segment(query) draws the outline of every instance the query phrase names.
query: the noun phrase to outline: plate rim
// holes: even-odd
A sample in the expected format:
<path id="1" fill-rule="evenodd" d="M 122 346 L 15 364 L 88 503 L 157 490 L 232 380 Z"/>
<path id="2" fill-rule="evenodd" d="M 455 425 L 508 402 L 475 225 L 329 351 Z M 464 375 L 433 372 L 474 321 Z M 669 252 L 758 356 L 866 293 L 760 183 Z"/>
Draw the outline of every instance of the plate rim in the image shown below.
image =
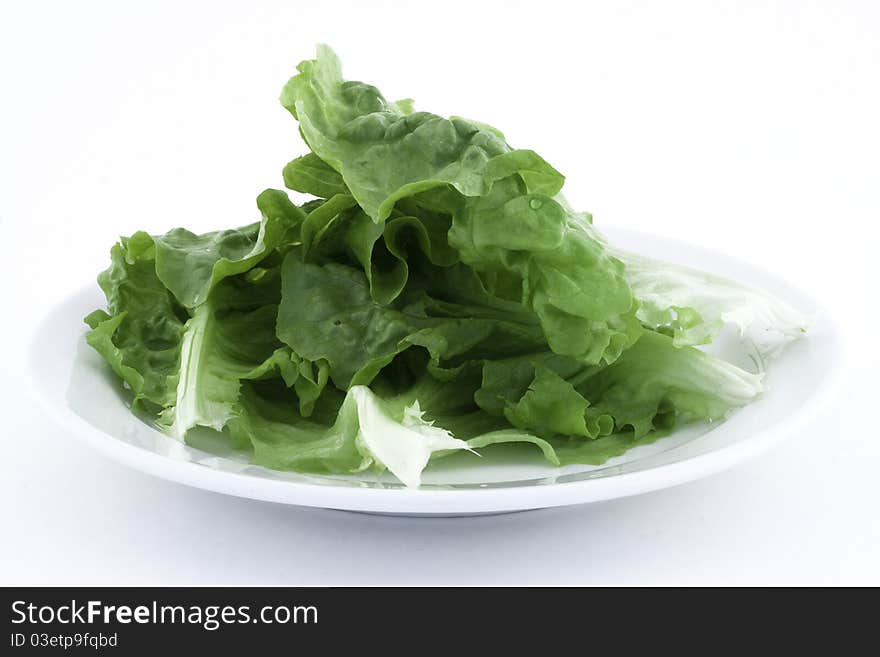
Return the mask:
<path id="1" fill-rule="evenodd" d="M 787 287 L 812 304 L 823 324 L 823 334 L 838 354 L 829 361 L 829 370 L 798 407 L 783 420 L 733 443 L 705 453 L 642 470 L 577 481 L 558 482 L 539 485 L 460 489 L 423 489 L 341 486 L 256 477 L 245 473 L 217 470 L 198 463 L 173 459 L 126 442 L 90 424 L 67 406 L 56 403 L 39 383 L 35 364 L 40 346 L 35 341 L 61 304 L 96 284 L 81 285 L 59 299 L 34 323 L 28 349 L 28 387 L 31 395 L 53 423 L 110 460 L 146 474 L 180 484 L 242 498 L 309 507 L 392 514 L 461 515 L 496 513 L 582 504 L 632 496 L 687 483 L 733 467 L 776 446 L 804 428 L 832 402 L 842 380 L 845 346 L 839 327 L 824 305 L 811 294 L 777 274 L 740 258 L 677 239 L 631 229 L 611 228 L 606 233 L 629 236 L 633 239 L 667 243 L 692 252 L 722 256 L 727 260 L 764 275 Z"/>

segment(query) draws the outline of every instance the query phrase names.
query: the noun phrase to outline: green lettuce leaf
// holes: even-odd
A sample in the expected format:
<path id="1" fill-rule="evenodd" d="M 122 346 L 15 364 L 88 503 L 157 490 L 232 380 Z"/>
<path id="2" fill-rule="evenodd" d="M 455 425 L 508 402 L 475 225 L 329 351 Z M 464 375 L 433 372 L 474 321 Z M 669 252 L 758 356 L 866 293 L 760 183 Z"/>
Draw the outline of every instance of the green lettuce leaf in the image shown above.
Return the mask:
<path id="1" fill-rule="evenodd" d="M 359 472 L 371 466 L 387 469 L 406 485 L 416 487 L 420 485 L 422 472 L 433 454 L 469 448 L 468 444 L 427 420 L 417 401 L 406 405 L 380 399 L 367 386 L 353 386 L 342 401 L 332 427 L 299 416 L 293 407 L 277 397 L 255 394 L 255 387 L 249 386 L 244 391 L 239 412 L 229 421 L 230 432 L 236 440 L 252 443 L 254 451 L 254 463 L 276 469 L 323 473 Z"/>
<path id="2" fill-rule="evenodd" d="M 184 307 L 194 308 L 206 300 L 212 288 L 224 278 L 250 270 L 286 240 L 295 241 L 299 239 L 297 232 L 305 216 L 302 210 L 293 204 L 284 192 L 269 189 L 258 197 L 257 204 L 263 215 L 261 222 L 237 229 L 217 231 L 199 235 L 182 228 L 176 228 L 163 235 L 154 238 L 156 246 L 156 272 L 159 278 Z"/>
<path id="3" fill-rule="evenodd" d="M 632 430 L 637 441 L 653 430 L 667 429 L 679 418 L 686 420 L 721 420 L 730 410 L 748 403 L 763 390 L 761 375 L 752 374 L 692 347 L 677 347 L 669 336 L 645 330 L 637 342 L 612 364 L 605 367 L 584 367 L 577 362 L 548 352 L 484 363 L 481 387 L 475 393 L 475 401 L 485 412 L 496 416 L 503 415 L 512 426 L 544 438 L 563 437 L 596 439 Z"/>
<path id="4" fill-rule="evenodd" d="M 313 153 L 309 153 L 292 161 L 285 166 L 283 172 L 283 177 L 286 187 L 302 193 L 310 194 L 317 197 L 329 199 L 334 196 L 348 194 L 348 190 L 340 174 Z"/>
<path id="5" fill-rule="evenodd" d="M 425 112 L 407 113 L 396 103 L 389 103 L 371 84 L 343 81 L 339 60 L 329 47 L 319 46 L 317 60 L 302 62 L 298 67 L 300 74 L 291 79 L 282 91 L 281 102 L 299 121 L 302 134 L 314 153 L 339 173 L 365 213 L 381 220 L 388 218 L 396 200 L 449 183 L 465 196 L 475 196 L 486 192 L 486 182 L 482 174 L 488 159 L 509 149 L 497 135 L 462 119 L 448 120 Z"/>
<path id="6" fill-rule="evenodd" d="M 732 409 L 745 405 L 763 391 L 762 375 L 749 373 L 732 364 L 692 347 L 676 347 L 670 337 L 645 329 L 636 343 L 611 365 L 598 371 L 578 386 L 578 390 L 593 403 L 595 409 L 614 418 L 616 430 L 632 428 L 638 440 L 654 428 L 664 429 L 676 418 L 687 420 L 721 420 Z"/>
<path id="7" fill-rule="evenodd" d="M 111 249 L 111 266 L 98 276 L 98 282 L 107 299 L 108 312 L 101 310 L 91 313 L 85 320 L 92 330 L 86 335 L 86 342 L 101 354 L 132 391 L 134 406 L 152 412 L 157 412 L 173 403 L 175 391 L 174 377 L 176 373 L 186 314 L 155 274 L 155 246 L 152 238 L 144 232 L 138 232 L 128 238 L 124 238 Z"/>

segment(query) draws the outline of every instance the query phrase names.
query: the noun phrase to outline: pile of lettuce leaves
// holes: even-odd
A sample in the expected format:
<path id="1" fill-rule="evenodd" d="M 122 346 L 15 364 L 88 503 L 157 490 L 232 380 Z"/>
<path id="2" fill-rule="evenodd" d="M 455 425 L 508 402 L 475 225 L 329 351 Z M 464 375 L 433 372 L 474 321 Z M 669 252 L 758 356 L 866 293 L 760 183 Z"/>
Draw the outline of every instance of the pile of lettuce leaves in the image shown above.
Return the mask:
<path id="1" fill-rule="evenodd" d="M 309 151 L 283 168 L 285 186 L 312 198 L 297 206 L 284 190 L 267 189 L 258 196 L 259 223 L 198 235 L 179 227 L 161 236 L 138 232 L 112 246 L 110 267 L 98 276 L 108 306 L 87 316 L 88 340 L 131 391 L 134 408 L 178 440 L 198 425 L 225 432 L 234 447 L 251 452 L 253 463 L 274 469 L 316 473 L 354 473 L 370 468 L 387 469 L 407 486 L 417 486 L 429 459 L 463 449 L 478 452 L 500 443 L 523 442 L 552 464 L 597 464 L 667 433 L 680 421 L 716 421 L 762 392 L 761 377 L 701 351 L 727 323 L 752 336 L 763 355 L 772 354 L 807 328 L 804 316 L 772 296 L 712 275 L 623 252 L 609 245 L 586 214 L 573 211 L 561 194 L 564 177 L 534 151 L 512 149 L 501 132 L 483 123 L 414 111 L 412 101 L 390 102 L 372 85 L 344 80 L 336 54 L 322 45 L 315 60 L 304 61 L 282 91 L 281 102 L 295 118 Z"/>

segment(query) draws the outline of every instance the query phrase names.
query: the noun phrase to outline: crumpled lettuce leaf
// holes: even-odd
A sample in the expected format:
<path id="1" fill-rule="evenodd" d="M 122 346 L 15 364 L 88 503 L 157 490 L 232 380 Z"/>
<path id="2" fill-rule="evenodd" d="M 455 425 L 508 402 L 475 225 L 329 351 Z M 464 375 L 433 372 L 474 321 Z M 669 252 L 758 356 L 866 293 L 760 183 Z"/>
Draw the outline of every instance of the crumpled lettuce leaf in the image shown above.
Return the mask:
<path id="1" fill-rule="evenodd" d="M 155 274 L 155 246 L 152 238 L 144 232 L 138 232 L 128 238 L 124 238 L 111 249 L 111 266 L 98 276 L 98 282 L 107 299 L 107 312 L 98 309 L 85 319 L 92 330 L 86 335 L 86 341 L 102 355 L 133 392 L 133 406 L 153 411 L 167 407 L 175 396 L 175 377 L 186 314 Z"/>
<path id="2" fill-rule="evenodd" d="M 322 198 L 330 199 L 334 196 L 348 194 L 348 190 L 340 174 L 313 153 L 305 155 L 295 159 L 286 165 L 283 171 L 285 186 L 292 190 Z"/>
<path id="3" fill-rule="evenodd" d="M 475 400 L 482 409 L 491 415 L 503 415 L 511 425 L 544 438 L 563 436 L 597 439 L 631 429 L 638 440 L 653 430 L 669 428 L 677 419 L 687 421 L 695 419 L 714 420 L 722 419 L 730 409 L 742 406 L 763 391 L 762 375 L 751 374 L 729 363 L 692 347 L 676 347 L 670 337 L 645 329 L 637 342 L 614 363 L 606 367 L 581 367 L 577 362 L 560 358 L 550 352 L 485 363 L 481 387 L 475 393 Z"/>
<path id="4" fill-rule="evenodd" d="M 672 418 L 712 420 L 722 419 L 731 409 L 739 407 L 754 399 L 763 389 L 762 374 L 753 374 L 693 347 L 676 347 L 670 337 L 645 329 L 634 345 L 613 364 L 596 372 L 577 387 L 592 402 L 595 409 L 614 418 L 615 429 L 632 428 L 637 439 L 655 428 L 664 428 Z"/>
<path id="5" fill-rule="evenodd" d="M 389 103 L 375 87 L 364 83 L 343 80 L 338 58 L 327 46 L 318 46 L 318 59 L 299 63 L 300 74 L 291 79 L 282 91 L 281 102 L 299 121 L 301 133 L 315 155 L 339 173 L 365 213 L 379 220 L 386 220 L 397 200 L 440 186 L 451 185 L 466 196 L 478 196 L 487 191 L 483 171 L 489 158 L 509 150 L 496 133 L 482 129 L 463 119 L 448 120 L 425 112 L 407 113 L 397 103 Z M 395 166 L 387 166 L 386 162 L 396 162 Z"/>
<path id="6" fill-rule="evenodd" d="M 284 192 L 268 189 L 258 197 L 257 204 L 264 216 L 261 222 L 237 229 L 219 231 L 198 235 L 182 228 L 176 228 L 163 235 L 154 237 L 156 248 L 156 275 L 184 307 L 193 308 L 204 302 L 214 286 L 226 277 L 248 271 L 271 253 L 286 238 L 290 238 L 287 232 L 296 230 L 305 218 L 303 211 L 292 203 Z"/>
<path id="7" fill-rule="evenodd" d="M 470 448 L 466 442 L 455 438 L 446 430 L 425 419 L 417 401 L 407 404 L 382 401 L 366 386 L 351 387 L 341 404 L 331 426 L 326 426 L 315 419 L 303 418 L 288 404 L 268 394 L 259 395 L 253 386 L 246 386 L 237 415 L 229 421 L 230 432 L 236 440 L 252 444 L 254 451 L 254 463 L 275 469 L 322 473 L 348 473 L 359 472 L 371 466 L 388 470 L 407 486 L 418 487 L 421 482 L 421 474 L 433 453 Z"/>

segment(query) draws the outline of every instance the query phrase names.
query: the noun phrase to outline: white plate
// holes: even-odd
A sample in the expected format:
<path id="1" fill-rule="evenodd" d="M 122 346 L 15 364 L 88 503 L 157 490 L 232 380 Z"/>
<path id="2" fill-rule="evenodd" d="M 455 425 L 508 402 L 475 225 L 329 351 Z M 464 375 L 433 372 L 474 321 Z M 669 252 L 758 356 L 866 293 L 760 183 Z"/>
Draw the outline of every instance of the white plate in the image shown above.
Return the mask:
<path id="1" fill-rule="evenodd" d="M 732 414 L 724 423 L 688 427 L 649 446 L 637 448 L 601 466 L 568 466 L 560 468 L 544 465 L 537 450 L 532 451 L 526 446 L 496 447 L 481 459 L 465 453 L 435 462 L 424 473 L 422 489 L 408 489 L 373 473 L 345 476 L 323 476 L 278 472 L 250 465 L 240 455 L 224 453 L 209 431 L 194 436 L 201 449 L 181 444 L 153 428 L 130 413 L 124 389 L 102 360 L 85 343 L 83 317 L 105 301 L 95 284 L 90 284 L 51 311 L 35 333 L 30 354 L 33 389 L 48 413 L 68 432 L 105 455 L 135 469 L 176 482 L 231 495 L 290 504 L 367 512 L 412 515 L 464 515 L 505 512 L 584 503 L 638 494 L 687 482 L 728 468 L 807 428 L 812 417 L 830 396 L 839 371 L 841 342 L 832 322 L 809 296 L 767 273 L 728 256 L 670 240 L 626 231 L 606 231 L 611 242 L 627 250 L 709 270 L 770 291 L 817 318 L 807 338 L 795 343 L 769 365 L 765 381 L 769 388 L 759 400 Z M 748 355 L 738 343 L 725 354 L 748 366 Z"/>

